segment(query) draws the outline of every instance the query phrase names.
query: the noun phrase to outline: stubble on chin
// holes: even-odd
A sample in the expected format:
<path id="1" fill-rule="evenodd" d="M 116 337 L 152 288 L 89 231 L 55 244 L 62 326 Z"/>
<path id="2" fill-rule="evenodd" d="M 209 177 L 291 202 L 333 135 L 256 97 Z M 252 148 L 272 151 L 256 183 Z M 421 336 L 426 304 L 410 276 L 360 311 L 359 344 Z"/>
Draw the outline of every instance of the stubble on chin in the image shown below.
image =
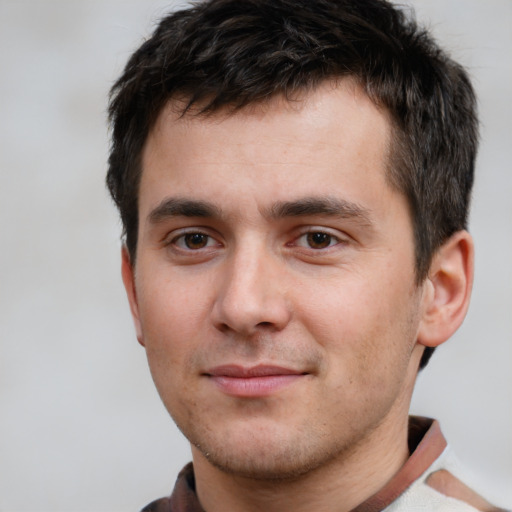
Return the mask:
<path id="1" fill-rule="evenodd" d="M 264 433 L 261 437 L 253 436 L 239 442 L 228 442 L 219 446 L 217 441 L 203 438 L 208 436 L 200 435 L 203 439 L 203 443 L 193 443 L 196 454 L 194 458 L 201 457 L 214 467 L 226 474 L 247 479 L 261 481 L 294 481 L 339 457 L 343 448 L 339 449 L 328 442 L 320 442 L 322 435 L 316 435 L 312 432 L 293 432 L 289 428 L 286 439 L 271 433 Z M 288 428 L 284 424 L 283 429 Z"/>

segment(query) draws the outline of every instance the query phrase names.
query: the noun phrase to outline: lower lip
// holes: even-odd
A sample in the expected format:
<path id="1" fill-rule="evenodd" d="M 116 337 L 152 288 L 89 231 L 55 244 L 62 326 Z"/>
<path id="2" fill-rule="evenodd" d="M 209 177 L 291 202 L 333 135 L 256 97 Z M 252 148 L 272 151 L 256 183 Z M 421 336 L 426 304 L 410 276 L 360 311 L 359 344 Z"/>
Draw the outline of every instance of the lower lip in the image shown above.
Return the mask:
<path id="1" fill-rule="evenodd" d="M 232 396 L 241 397 L 261 397 L 268 396 L 296 382 L 305 376 L 301 374 L 294 374 L 292 375 L 275 375 L 244 378 L 240 378 L 224 376 L 210 376 L 213 382 L 225 393 Z"/>

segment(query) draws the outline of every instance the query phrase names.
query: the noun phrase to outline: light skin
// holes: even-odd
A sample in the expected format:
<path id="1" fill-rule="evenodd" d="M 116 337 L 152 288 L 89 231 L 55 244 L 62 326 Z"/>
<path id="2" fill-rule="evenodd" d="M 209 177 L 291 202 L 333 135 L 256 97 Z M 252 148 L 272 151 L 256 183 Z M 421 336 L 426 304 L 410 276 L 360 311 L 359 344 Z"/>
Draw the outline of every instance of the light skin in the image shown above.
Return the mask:
<path id="1" fill-rule="evenodd" d="M 419 287 L 416 283 L 412 223 L 406 198 L 391 186 L 386 178 L 391 134 L 390 120 L 348 79 L 335 84 L 327 83 L 292 102 L 279 97 L 233 114 L 224 111 L 209 117 L 179 116 L 172 102 L 164 109 L 148 138 L 143 154 L 139 204 L 139 231 L 135 266 L 123 250 L 123 277 L 140 343 L 145 347 L 152 375 L 165 406 L 191 443 L 198 496 L 206 511 L 296 510 L 349 511 L 381 488 L 407 459 L 407 414 L 419 362 L 425 346 L 436 346 L 446 340 L 462 322 L 468 304 L 472 278 L 472 241 L 466 231 L 455 234 L 435 255 L 429 277 Z"/>

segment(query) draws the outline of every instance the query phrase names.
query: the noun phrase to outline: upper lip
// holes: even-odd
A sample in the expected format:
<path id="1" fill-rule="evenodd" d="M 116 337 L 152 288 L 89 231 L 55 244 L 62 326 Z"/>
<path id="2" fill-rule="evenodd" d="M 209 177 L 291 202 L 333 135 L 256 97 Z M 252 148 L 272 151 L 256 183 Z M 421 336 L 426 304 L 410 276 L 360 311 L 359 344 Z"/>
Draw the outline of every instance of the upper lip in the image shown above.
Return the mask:
<path id="1" fill-rule="evenodd" d="M 260 365 L 248 367 L 232 364 L 223 365 L 212 368 L 205 372 L 206 375 L 211 376 L 221 376 L 235 378 L 246 378 L 261 377 L 283 375 L 302 375 L 308 373 L 306 372 L 290 368 L 272 365 Z"/>

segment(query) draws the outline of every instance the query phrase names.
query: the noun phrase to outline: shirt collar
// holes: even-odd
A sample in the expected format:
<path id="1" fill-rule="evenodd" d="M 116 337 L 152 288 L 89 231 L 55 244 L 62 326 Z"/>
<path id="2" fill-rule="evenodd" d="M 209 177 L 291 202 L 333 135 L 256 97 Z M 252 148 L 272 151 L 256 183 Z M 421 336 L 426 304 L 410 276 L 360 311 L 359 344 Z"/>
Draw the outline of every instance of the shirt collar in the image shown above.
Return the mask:
<path id="1" fill-rule="evenodd" d="M 352 512 L 378 512 L 383 510 L 399 497 L 404 491 L 428 469 L 446 448 L 447 443 L 442 433 L 438 421 L 427 418 L 412 416 L 409 419 L 409 445 L 410 457 L 400 469 L 382 489 L 355 508 Z"/>

